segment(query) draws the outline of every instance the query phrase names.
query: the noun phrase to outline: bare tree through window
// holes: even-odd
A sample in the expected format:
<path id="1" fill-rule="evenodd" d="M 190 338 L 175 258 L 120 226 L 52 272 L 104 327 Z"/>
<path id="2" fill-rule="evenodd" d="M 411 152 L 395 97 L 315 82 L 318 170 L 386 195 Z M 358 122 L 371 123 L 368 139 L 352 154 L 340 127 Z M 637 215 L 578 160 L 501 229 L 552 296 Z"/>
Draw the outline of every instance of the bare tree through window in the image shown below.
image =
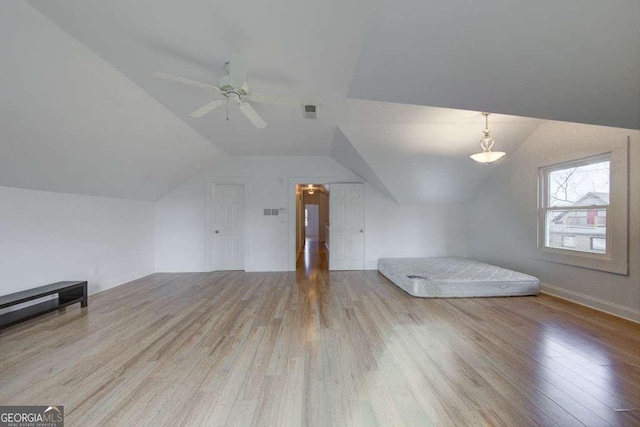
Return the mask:
<path id="1" fill-rule="evenodd" d="M 569 168 L 556 170 L 549 172 L 549 207 L 564 206 L 570 206 L 574 205 L 589 192 L 609 193 L 610 161 L 605 161 L 596 163 Z"/>

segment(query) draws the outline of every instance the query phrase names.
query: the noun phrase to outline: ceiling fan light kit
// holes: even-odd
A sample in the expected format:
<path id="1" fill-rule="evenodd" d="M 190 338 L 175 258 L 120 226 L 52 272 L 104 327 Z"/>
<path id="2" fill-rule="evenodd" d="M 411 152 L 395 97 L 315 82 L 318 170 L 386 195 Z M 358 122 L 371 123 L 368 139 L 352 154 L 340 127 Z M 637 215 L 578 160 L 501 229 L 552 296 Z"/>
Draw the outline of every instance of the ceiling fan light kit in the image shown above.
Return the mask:
<path id="1" fill-rule="evenodd" d="M 256 128 L 261 129 L 268 125 L 249 102 L 288 106 L 296 106 L 301 105 L 297 100 L 251 92 L 246 80 L 248 69 L 248 62 L 245 57 L 237 53 L 233 53 L 230 60 L 223 67 L 228 74 L 220 78 L 217 86 L 161 72 L 153 72 L 153 77 L 211 90 L 218 98 L 190 113 L 192 118 L 200 118 L 222 105 L 226 103 L 228 108 L 229 100 L 235 101 L 239 109 Z M 228 120 L 228 109 L 227 111 L 227 122 Z"/>
<path id="2" fill-rule="evenodd" d="M 496 151 L 492 151 L 495 141 L 491 135 L 491 131 L 488 127 L 488 116 L 492 113 L 485 112 L 481 113 L 485 116 L 485 128 L 483 131 L 484 135 L 481 140 L 480 145 L 483 151 L 482 152 L 471 155 L 470 158 L 477 162 L 487 164 L 491 163 L 505 156 L 505 152 Z"/>

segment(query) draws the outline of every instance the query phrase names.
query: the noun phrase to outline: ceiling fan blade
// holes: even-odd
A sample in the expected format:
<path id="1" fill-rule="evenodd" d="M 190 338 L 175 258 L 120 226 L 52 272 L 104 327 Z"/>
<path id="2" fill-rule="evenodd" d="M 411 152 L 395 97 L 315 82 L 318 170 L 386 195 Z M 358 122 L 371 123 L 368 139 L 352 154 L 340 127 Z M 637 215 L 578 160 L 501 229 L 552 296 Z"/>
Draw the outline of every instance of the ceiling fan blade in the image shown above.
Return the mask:
<path id="1" fill-rule="evenodd" d="M 170 80 L 176 82 L 189 85 L 208 89 L 218 91 L 217 87 L 213 85 L 184 78 L 161 72 L 153 72 L 152 75 L 153 77 L 166 80 Z"/>
<path id="2" fill-rule="evenodd" d="M 229 77 L 230 85 L 234 87 L 239 88 L 244 84 L 246 79 L 248 68 L 248 63 L 247 59 L 243 56 L 237 53 L 233 53 L 231 58 L 229 72 Z"/>
<path id="3" fill-rule="evenodd" d="M 261 129 L 266 127 L 266 123 L 253 108 L 250 104 L 245 102 L 240 104 L 239 107 L 240 111 L 253 123 L 256 128 Z"/>
<path id="4" fill-rule="evenodd" d="M 222 105 L 224 102 L 223 100 L 215 100 L 205 105 L 194 111 L 190 114 L 190 116 L 195 118 L 199 118 L 210 112 L 216 108 Z"/>
<path id="5" fill-rule="evenodd" d="M 260 103 L 266 104 L 279 105 L 293 107 L 297 107 L 301 105 L 300 101 L 293 98 L 282 97 L 271 95 L 264 94 L 260 93 L 251 93 L 248 97 L 249 100 Z"/>

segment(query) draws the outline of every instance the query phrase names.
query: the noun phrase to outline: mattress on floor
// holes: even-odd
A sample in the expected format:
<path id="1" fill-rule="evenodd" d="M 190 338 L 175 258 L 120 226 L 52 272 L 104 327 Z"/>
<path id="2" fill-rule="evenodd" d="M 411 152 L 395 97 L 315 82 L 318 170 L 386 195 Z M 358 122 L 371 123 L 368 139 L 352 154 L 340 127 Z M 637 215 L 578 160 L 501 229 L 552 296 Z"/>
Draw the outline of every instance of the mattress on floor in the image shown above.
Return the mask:
<path id="1" fill-rule="evenodd" d="M 457 257 L 441 257 L 439 258 L 381 258 L 378 262 L 378 270 L 391 281 L 405 291 L 413 296 L 438 298 L 472 297 L 523 296 L 539 294 L 540 288 L 540 281 L 535 277 L 496 266 L 468 259 Z"/>

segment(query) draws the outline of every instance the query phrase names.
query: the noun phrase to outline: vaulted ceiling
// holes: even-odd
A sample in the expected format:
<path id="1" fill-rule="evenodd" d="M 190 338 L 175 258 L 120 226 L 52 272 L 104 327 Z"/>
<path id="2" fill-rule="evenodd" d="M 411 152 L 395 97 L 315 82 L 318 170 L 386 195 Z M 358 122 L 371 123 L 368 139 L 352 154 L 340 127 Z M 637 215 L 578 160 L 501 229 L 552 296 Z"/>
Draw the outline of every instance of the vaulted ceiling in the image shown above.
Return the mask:
<path id="1" fill-rule="evenodd" d="M 533 1 L 487 0 L 472 2 L 465 0 L 431 1 L 417 0 L 379 0 L 367 32 L 349 94 L 353 98 L 484 111 L 555 120 L 625 128 L 640 129 L 640 2 L 636 0 L 539 0 Z"/>
<path id="2" fill-rule="evenodd" d="M 0 90 L 3 97 L 0 108 L 3 137 L 0 161 L 0 185 L 148 200 L 157 199 L 213 158 L 228 155 L 330 155 L 399 202 L 464 200 L 499 164 L 484 167 L 471 163 L 467 156 L 476 150 L 483 123 L 479 110 L 497 112 L 490 120 L 502 150 L 512 153 L 542 122 L 541 118 L 640 129 L 640 6 L 637 0 L 598 2 L 543 0 L 527 4 L 496 0 L 473 4 L 459 0 L 443 2 L 413 0 L 239 1 L 232 2 L 149 0 L 29 0 L 0 3 L 0 37 L 13 42 L 0 45 Z M 220 108 L 197 120 L 188 114 L 213 98 L 208 91 L 150 77 L 157 70 L 215 84 L 232 52 L 240 52 L 249 59 L 248 81 L 254 91 L 298 98 L 301 107 L 255 105 L 269 127 L 257 131 L 235 108 Z M 303 119 L 301 104 L 319 105 L 319 120 Z M 435 183 L 448 182 L 448 191 L 442 192 Z"/>
<path id="3" fill-rule="evenodd" d="M 371 101 L 349 100 L 344 113 L 344 124 L 340 124 L 340 130 L 383 185 L 382 191 L 388 191 L 397 202 L 402 203 L 443 201 L 452 202 L 465 201 L 505 159 L 489 165 L 480 165 L 469 159 L 469 154 L 480 151 L 479 143 L 484 127 L 484 118 L 479 112 L 400 104 L 393 104 Z M 544 120 L 495 114 L 490 115 L 490 127 L 497 140 L 495 148 L 512 154 Z M 331 156 L 341 163 L 342 157 L 334 151 Z"/>
<path id="4" fill-rule="evenodd" d="M 346 99 L 372 2 L 365 0 L 312 0 L 228 1 L 192 0 L 185 1 L 77 0 L 48 1 L 33 0 L 29 3 L 116 68 L 194 129 L 229 154 L 316 155 L 329 153 L 341 107 Z M 152 78 L 154 70 L 214 84 L 225 74 L 224 65 L 233 52 L 239 52 L 249 60 L 248 81 L 253 91 L 296 98 L 302 103 L 318 104 L 321 121 L 303 120 L 301 108 L 254 104 L 255 108 L 268 124 L 266 129 L 256 130 L 236 108 L 229 108 L 229 122 L 226 121 L 226 108 L 220 108 L 200 119 L 190 118 L 189 113 L 214 99 L 210 91 Z"/>
<path id="5" fill-rule="evenodd" d="M 0 185 L 34 189 L 140 200 L 155 200 L 180 183 L 214 157 L 225 154 L 200 135 L 97 55 L 21 1 L 0 1 L 0 64 Z"/>

